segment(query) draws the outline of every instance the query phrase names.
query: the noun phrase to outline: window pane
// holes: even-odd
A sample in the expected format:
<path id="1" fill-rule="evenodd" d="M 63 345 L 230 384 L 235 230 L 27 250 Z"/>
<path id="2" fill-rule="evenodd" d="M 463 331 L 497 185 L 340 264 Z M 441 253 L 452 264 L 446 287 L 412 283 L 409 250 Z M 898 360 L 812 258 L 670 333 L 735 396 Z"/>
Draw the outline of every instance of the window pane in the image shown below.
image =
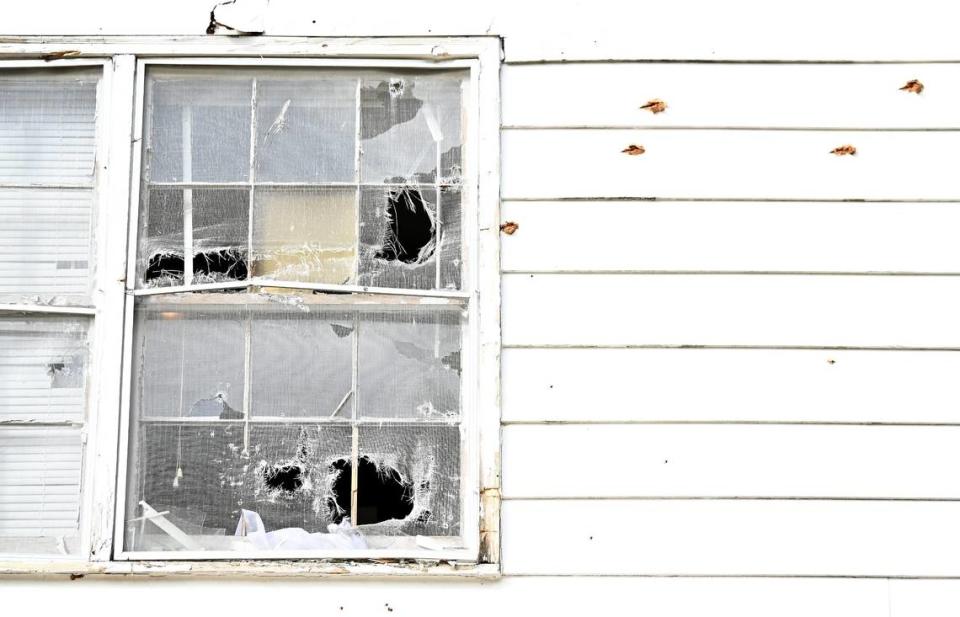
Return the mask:
<path id="1" fill-rule="evenodd" d="M 437 235 L 436 188 L 412 186 L 378 188 L 364 188 L 361 192 L 360 215 L 360 246 L 359 285 L 414 289 L 432 289 L 436 287 Z"/>
<path id="2" fill-rule="evenodd" d="M 228 73 L 204 71 L 191 70 L 179 71 L 150 69 L 147 76 L 146 115 L 148 142 L 145 152 L 145 177 L 152 182 L 230 182 L 245 181 L 249 178 L 252 90 L 252 80 L 248 78 L 230 78 Z"/>
<path id="3" fill-rule="evenodd" d="M 95 148 L 96 93 L 100 69 L 30 71 L 17 69 L 0 72 L 0 182 L 19 183 L 93 183 Z"/>
<path id="4" fill-rule="evenodd" d="M 138 308 L 134 332 L 134 378 L 135 406 L 139 414 L 145 417 L 179 417 L 237 419 L 242 416 L 244 389 L 244 328 L 241 309 L 220 310 L 188 305 L 160 305 Z"/>
<path id="5" fill-rule="evenodd" d="M 461 192 L 457 187 L 444 187 L 441 191 L 441 210 L 439 218 L 441 223 L 439 256 L 441 272 L 440 279 L 440 287 L 446 289 L 461 289 L 461 273 L 463 265 L 462 246 L 463 230 Z"/>
<path id="6" fill-rule="evenodd" d="M 357 229 L 356 210 L 356 189 L 298 189 L 280 190 L 258 189 L 255 194 L 253 243 L 255 256 L 254 275 L 279 280 L 339 284 L 352 283 L 356 264 Z"/>
<path id="7" fill-rule="evenodd" d="M 63 190 L 59 189 L 0 189 L 0 302 L 16 303 L 30 300 L 45 303 L 76 305 L 90 305 L 90 298 L 93 250 L 91 229 L 92 219 L 92 191 L 88 189 Z"/>
<path id="8" fill-rule="evenodd" d="M 460 534 L 460 431 L 458 426 L 407 426 L 361 426 L 359 434 L 360 463 L 357 468 L 362 476 L 358 485 L 358 511 L 361 528 L 367 529 L 367 534 L 448 536 Z M 364 458 L 372 468 L 378 473 L 365 473 Z M 397 500 L 398 491 L 404 496 Z"/>
<path id="9" fill-rule="evenodd" d="M 82 452 L 81 431 L 79 427 L 0 427 L 0 554 L 70 554 L 79 551 L 79 521 L 81 486 Z"/>
<path id="10" fill-rule="evenodd" d="M 252 390 L 252 414 L 256 416 L 312 417 L 348 419 L 351 415 L 353 406 L 348 396 L 352 389 L 352 364 L 354 319 L 350 313 L 335 311 L 324 311 L 319 307 L 311 307 L 308 312 L 296 310 L 261 315 L 252 320 L 251 334 Z"/>
<path id="11" fill-rule="evenodd" d="M 270 77 L 257 79 L 257 111 L 256 178 L 258 182 L 351 182 L 355 179 L 356 121 L 356 79 L 321 77 L 315 69 L 303 71 L 277 71 L 298 79 L 287 79 Z"/>
<path id="12" fill-rule="evenodd" d="M 461 315 L 459 310 L 443 310 L 422 308 L 362 314 L 359 331 L 358 386 L 361 417 L 382 418 L 412 418 L 455 421 L 459 414 L 460 402 L 460 342 Z"/>
<path id="13" fill-rule="evenodd" d="M 445 183 L 456 183 L 460 181 L 461 169 L 461 87 L 463 76 L 459 73 L 419 75 L 401 73 L 394 76 L 363 80 L 361 96 L 361 131 L 362 143 L 361 176 L 365 183 L 432 183 L 436 181 L 437 155 L 441 157 L 440 182 Z"/>
<path id="14" fill-rule="evenodd" d="M 81 318 L 33 317 L 0 317 L 0 421 L 42 421 L 46 422 L 67 421 L 80 422 L 84 421 L 88 330 L 89 321 Z"/>

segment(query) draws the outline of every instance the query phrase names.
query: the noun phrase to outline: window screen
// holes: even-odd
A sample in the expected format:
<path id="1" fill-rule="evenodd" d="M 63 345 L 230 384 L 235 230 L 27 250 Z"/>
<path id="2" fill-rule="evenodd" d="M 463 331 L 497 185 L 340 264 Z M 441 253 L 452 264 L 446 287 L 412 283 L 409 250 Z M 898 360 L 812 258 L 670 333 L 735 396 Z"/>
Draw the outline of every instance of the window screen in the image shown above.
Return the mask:
<path id="1" fill-rule="evenodd" d="M 79 551 L 79 524 L 89 336 L 92 281 L 94 166 L 97 87 L 100 69 L 43 70 L 13 69 L 0 71 L 0 302 L 8 308 L 0 312 L 0 554 L 69 554 Z"/>
<path id="2" fill-rule="evenodd" d="M 265 554 L 296 551 L 458 548 L 463 546 L 463 355 L 470 294 L 464 266 L 462 182 L 465 72 L 307 68 L 149 68 L 145 82 L 141 184 L 136 243 L 135 317 L 133 331 L 124 549 L 130 551 L 194 551 Z"/>

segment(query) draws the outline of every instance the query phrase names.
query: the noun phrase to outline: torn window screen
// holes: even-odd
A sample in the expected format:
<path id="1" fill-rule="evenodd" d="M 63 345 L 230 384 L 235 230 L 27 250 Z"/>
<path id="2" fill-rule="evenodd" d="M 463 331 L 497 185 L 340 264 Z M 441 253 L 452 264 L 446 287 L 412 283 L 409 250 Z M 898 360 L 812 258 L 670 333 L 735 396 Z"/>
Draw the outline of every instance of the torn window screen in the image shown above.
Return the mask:
<path id="1" fill-rule="evenodd" d="M 138 287 L 156 287 L 135 304 L 125 548 L 133 550 L 296 550 L 321 547 L 418 549 L 418 536 L 430 536 L 444 547 L 461 547 L 462 346 L 468 302 L 403 294 L 403 290 L 462 289 L 464 231 L 460 187 L 465 70 L 383 72 L 370 69 L 150 67 L 146 75 L 144 160 L 138 229 Z M 371 295 L 356 295 L 351 288 L 320 293 L 291 290 L 295 283 L 366 286 Z M 246 280 L 252 286 L 242 292 L 189 289 L 192 285 Z"/>
<path id="2" fill-rule="evenodd" d="M 462 264 L 459 199 L 451 199 L 461 181 L 462 95 L 466 74 L 459 71 L 433 71 L 428 74 L 282 68 L 270 69 L 150 68 L 147 76 L 143 187 L 141 193 L 138 287 L 180 286 L 261 278 L 282 281 L 420 289 L 460 289 Z"/>
<path id="3" fill-rule="evenodd" d="M 289 527 L 322 534 L 332 524 L 353 523 L 370 545 L 392 546 L 396 536 L 457 536 L 460 528 L 460 373 L 459 362 L 462 310 L 458 307 L 351 307 L 310 304 L 306 312 L 295 306 L 232 296 L 232 304 L 163 303 L 157 299 L 137 307 L 135 327 L 133 406 L 129 518 L 142 517 L 141 501 L 165 513 L 205 550 L 249 548 L 249 542 L 231 534 L 243 510 L 256 511 L 269 531 Z M 142 525 L 142 519 L 127 526 L 127 541 L 137 550 L 176 550 L 184 548 L 155 525 Z M 354 514 L 350 492 L 353 460 L 358 460 L 358 510 Z"/>

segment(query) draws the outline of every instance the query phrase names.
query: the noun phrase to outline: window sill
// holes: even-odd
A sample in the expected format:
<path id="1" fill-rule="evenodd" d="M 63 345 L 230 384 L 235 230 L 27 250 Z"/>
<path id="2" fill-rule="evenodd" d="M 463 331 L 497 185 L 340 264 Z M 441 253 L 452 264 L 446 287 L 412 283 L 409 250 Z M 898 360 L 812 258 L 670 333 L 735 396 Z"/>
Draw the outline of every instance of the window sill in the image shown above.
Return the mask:
<path id="1" fill-rule="evenodd" d="M 213 579 L 257 577 L 282 578 L 375 577 L 447 578 L 491 580 L 501 578 L 500 564 L 481 564 L 466 562 L 440 562 L 433 560 L 420 560 L 400 562 L 370 562 L 313 560 L 161 561 L 112 562 L 32 561 L 26 560 L 0 562 L 0 578 L 68 578 L 72 580 L 88 577 L 102 579 L 151 577 L 200 577 Z"/>

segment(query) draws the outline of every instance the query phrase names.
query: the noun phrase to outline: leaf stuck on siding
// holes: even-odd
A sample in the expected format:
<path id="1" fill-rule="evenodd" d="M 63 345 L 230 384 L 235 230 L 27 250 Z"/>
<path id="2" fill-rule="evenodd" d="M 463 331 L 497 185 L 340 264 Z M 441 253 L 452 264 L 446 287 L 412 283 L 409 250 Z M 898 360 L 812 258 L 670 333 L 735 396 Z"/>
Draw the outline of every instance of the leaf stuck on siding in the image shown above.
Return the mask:
<path id="1" fill-rule="evenodd" d="M 508 235 L 512 235 L 519 229 L 519 225 L 516 222 L 510 221 L 504 223 L 500 226 L 500 230 L 504 233 Z"/>
<path id="2" fill-rule="evenodd" d="M 663 112 L 667 109 L 667 104 L 663 101 L 659 99 L 651 99 L 646 104 L 641 106 L 640 109 L 645 109 L 649 111 L 654 114 L 658 114 Z"/>
<path id="3" fill-rule="evenodd" d="M 843 145 L 838 147 L 831 150 L 831 153 L 837 156 L 856 155 L 857 149 L 852 145 Z"/>
<path id="4" fill-rule="evenodd" d="M 912 79 L 899 89 L 908 92 L 919 94 L 925 89 L 923 83 L 916 79 Z"/>
<path id="5" fill-rule="evenodd" d="M 627 147 L 620 152 L 633 156 L 637 156 L 645 153 L 645 148 L 641 145 L 632 144 Z"/>

